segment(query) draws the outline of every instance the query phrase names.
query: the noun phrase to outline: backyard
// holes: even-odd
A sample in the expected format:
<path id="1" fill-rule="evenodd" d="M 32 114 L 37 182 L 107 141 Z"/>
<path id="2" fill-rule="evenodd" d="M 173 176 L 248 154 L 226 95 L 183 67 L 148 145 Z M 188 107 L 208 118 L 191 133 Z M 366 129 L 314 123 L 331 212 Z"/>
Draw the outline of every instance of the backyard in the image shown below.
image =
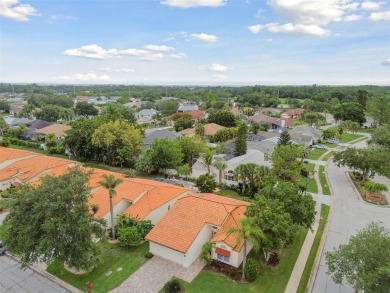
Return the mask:
<path id="1" fill-rule="evenodd" d="M 101 263 L 90 272 L 83 275 L 76 275 L 71 273 L 64 269 L 63 261 L 56 261 L 49 265 L 47 271 L 83 291 L 87 290 L 85 286 L 86 282 L 92 282 L 94 285 L 93 292 L 97 293 L 99 292 L 103 293 L 113 289 L 120 285 L 124 281 L 144 263 L 146 262 L 145 254 L 150 250 L 147 241 L 139 246 L 129 249 L 125 249 L 120 247 L 116 244 L 101 243 L 100 245 L 102 250 Z"/>

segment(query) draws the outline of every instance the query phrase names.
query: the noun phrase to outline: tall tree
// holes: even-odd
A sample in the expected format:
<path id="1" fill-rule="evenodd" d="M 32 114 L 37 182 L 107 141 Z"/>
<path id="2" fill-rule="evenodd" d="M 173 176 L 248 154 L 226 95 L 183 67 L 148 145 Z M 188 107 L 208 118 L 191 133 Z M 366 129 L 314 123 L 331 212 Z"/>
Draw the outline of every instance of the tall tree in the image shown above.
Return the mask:
<path id="1" fill-rule="evenodd" d="M 83 172 L 78 168 L 71 168 L 66 174 L 57 177 L 51 176 L 44 177 L 40 185 L 35 187 L 27 185 L 22 187 L 13 197 L 11 210 L 6 219 L 6 223 L 10 227 L 6 235 L 5 241 L 8 248 L 19 256 L 22 266 L 26 266 L 41 261 L 49 263 L 57 259 L 67 262 L 68 266 L 87 271 L 92 266 L 97 264 L 99 260 L 99 249 L 92 239 L 93 234 L 97 237 L 103 237 L 105 233 L 104 221 L 95 219 L 88 205 L 88 199 L 90 195 L 90 189 L 88 185 L 89 174 Z"/>
<path id="2" fill-rule="evenodd" d="M 359 125 L 362 125 L 366 120 L 364 110 L 360 104 L 358 103 L 352 102 L 348 102 L 350 103 L 343 103 L 335 107 L 333 111 L 334 118 L 337 120 L 344 120 L 342 121 L 349 120 L 359 123 Z"/>
<path id="3" fill-rule="evenodd" d="M 152 143 L 149 149 L 147 154 L 143 154 L 149 156 L 153 166 L 157 172 L 160 168 L 165 170 L 169 168 L 176 169 L 182 163 L 183 159 L 183 154 L 180 147 L 178 140 L 171 140 L 167 138 L 162 138 L 160 139 L 155 139 Z"/>
<path id="4" fill-rule="evenodd" d="M 204 152 L 206 149 L 206 145 L 204 141 L 201 137 L 197 136 L 192 137 L 184 136 L 177 139 L 181 149 L 181 151 L 183 154 L 183 163 L 190 164 L 192 165 L 193 158 Z"/>
<path id="5" fill-rule="evenodd" d="M 84 116 L 94 116 L 98 115 L 98 109 L 92 104 L 82 101 L 80 102 L 78 102 L 75 107 L 75 112 L 77 115 Z"/>
<path id="6" fill-rule="evenodd" d="M 373 143 L 375 143 L 389 150 L 390 150 L 390 124 L 385 124 L 387 125 L 382 126 L 377 129 L 374 130 L 372 134 L 370 142 Z"/>
<path id="7" fill-rule="evenodd" d="M 227 235 L 234 234 L 237 236 L 236 245 L 240 246 L 243 242 L 243 261 L 242 278 L 244 279 L 245 275 L 244 274 L 244 270 L 246 262 L 247 254 L 247 244 L 248 240 L 252 244 L 254 249 L 257 250 L 261 247 L 259 245 L 259 241 L 263 236 L 262 231 L 255 226 L 252 218 L 247 217 L 240 220 L 238 227 L 232 227 L 227 230 Z"/>
<path id="8" fill-rule="evenodd" d="M 342 284 L 344 279 L 359 292 L 363 291 L 369 293 L 373 292 L 382 293 L 388 293 L 390 290 L 390 234 L 388 229 L 380 226 L 376 223 L 371 223 L 364 229 L 358 232 L 356 236 L 352 236 L 347 244 L 341 245 L 332 252 L 326 252 L 326 264 L 334 282 L 338 284 Z"/>
<path id="9" fill-rule="evenodd" d="M 115 226 L 113 208 L 112 200 L 116 195 L 116 187 L 123 182 L 123 178 L 115 178 L 113 174 L 107 175 L 108 174 L 104 174 L 101 176 L 105 179 L 101 181 L 99 181 L 99 184 L 108 190 L 110 208 L 111 226 L 112 233 L 112 237 L 115 241 L 116 238 L 115 235 Z"/>
<path id="10" fill-rule="evenodd" d="M 222 110 L 220 111 L 215 111 L 210 114 L 208 120 L 210 123 L 214 123 L 218 124 L 222 126 L 229 127 L 235 127 L 236 125 L 236 118 L 233 113 L 229 111 Z"/>
<path id="11" fill-rule="evenodd" d="M 299 178 L 301 167 L 301 162 L 297 159 L 301 157 L 301 150 L 296 146 L 286 145 L 282 145 L 275 148 L 271 156 L 269 157 L 272 163 L 273 169 L 274 174 L 280 178 L 285 181 L 289 181 L 296 182 Z"/>
<path id="12" fill-rule="evenodd" d="M 207 174 L 209 174 L 210 176 L 211 171 L 211 167 L 213 164 L 213 160 L 215 153 L 215 151 L 211 149 L 206 149 L 206 151 L 200 155 L 201 164 L 207 168 Z"/>
<path id="13" fill-rule="evenodd" d="M 227 168 L 227 164 L 225 162 L 222 158 L 218 158 L 214 163 L 213 165 L 219 172 L 219 184 L 221 184 L 222 180 L 222 175 L 223 171 Z"/>
<path id="14" fill-rule="evenodd" d="M 382 124 L 390 123 L 390 98 L 388 97 L 376 96 L 378 97 L 373 97 L 368 100 L 367 109 L 367 116 L 371 117 L 374 121 L 373 126 L 376 127 L 378 123 L 380 127 Z"/>
<path id="15" fill-rule="evenodd" d="M 235 142 L 235 153 L 234 151 L 235 156 L 240 156 L 246 154 L 247 150 L 247 141 L 246 143 L 248 129 L 247 125 L 244 123 L 240 123 L 239 127 L 238 125 L 238 129 L 237 136 Z"/>
<path id="16" fill-rule="evenodd" d="M 358 90 L 357 93 L 357 102 L 364 108 L 362 109 L 366 109 L 366 107 L 368 96 L 368 92 L 365 90 Z"/>
<path id="17" fill-rule="evenodd" d="M 284 130 L 280 135 L 279 139 L 278 140 L 278 144 L 276 145 L 281 146 L 291 145 L 291 137 L 288 131 L 286 130 Z"/>
<path id="18" fill-rule="evenodd" d="M 142 152 L 142 138 L 141 131 L 128 122 L 116 120 L 118 121 L 112 121 L 101 125 L 95 130 L 92 136 L 92 144 L 100 149 L 103 163 L 110 165 L 120 165 L 118 166 L 128 165 L 132 159 L 136 158 Z"/>

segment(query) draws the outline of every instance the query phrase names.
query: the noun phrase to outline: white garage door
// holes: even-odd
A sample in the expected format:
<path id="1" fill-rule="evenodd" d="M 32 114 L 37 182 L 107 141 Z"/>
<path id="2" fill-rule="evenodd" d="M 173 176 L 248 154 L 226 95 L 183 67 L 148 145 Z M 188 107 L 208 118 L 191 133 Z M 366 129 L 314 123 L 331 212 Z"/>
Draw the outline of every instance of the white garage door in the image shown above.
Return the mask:
<path id="1" fill-rule="evenodd" d="M 175 250 L 169 248 L 156 243 L 149 241 L 150 247 L 150 252 L 156 255 L 176 263 L 183 265 L 183 262 L 184 254 Z"/>

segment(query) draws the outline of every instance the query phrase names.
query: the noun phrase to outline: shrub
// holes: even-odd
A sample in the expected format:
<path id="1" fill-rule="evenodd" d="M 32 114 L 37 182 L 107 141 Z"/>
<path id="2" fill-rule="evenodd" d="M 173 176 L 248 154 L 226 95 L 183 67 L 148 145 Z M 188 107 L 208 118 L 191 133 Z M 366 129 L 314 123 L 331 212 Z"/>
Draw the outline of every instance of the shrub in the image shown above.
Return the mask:
<path id="1" fill-rule="evenodd" d="M 148 253 L 145 253 L 144 257 L 147 259 L 151 259 L 154 255 L 154 254 L 150 252 L 146 252 Z"/>
<path id="2" fill-rule="evenodd" d="M 10 142 L 8 138 L 2 138 L 4 139 L 0 140 L 0 146 L 7 147 L 9 146 Z"/>
<path id="3" fill-rule="evenodd" d="M 0 205 L 0 211 L 1 213 L 4 209 L 4 208 L 2 204 L 1 202 Z"/>
<path id="4" fill-rule="evenodd" d="M 302 168 L 300 172 L 302 176 L 307 177 L 309 177 L 309 172 L 304 168 Z"/>
<path id="5" fill-rule="evenodd" d="M 174 278 L 166 283 L 163 288 L 163 292 L 166 293 L 170 293 L 179 292 L 181 290 L 181 286 L 179 281 L 178 280 Z"/>
<path id="6" fill-rule="evenodd" d="M 142 236 L 137 227 L 126 227 L 118 230 L 119 234 L 118 238 L 120 242 L 120 246 L 127 247 L 137 246 L 141 244 L 142 238 Z"/>
<path id="7" fill-rule="evenodd" d="M 250 258 L 251 259 L 248 259 L 245 265 L 244 271 L 245 279 L 251 282 L 255 281 L 260 271 L 260 266 L 258 262 L 254 259 Z"/>
<path id="8" fill-rule="evenodd" d="M 237 128 L 225 128 L 218 131 L 213 135 L 211 135 L 208 137 L 210 142 L 212 143 L 223 142 L 227 141 L 236 137 L 238 132 Z"/>
<path id="9" fill-rule="evenodd" d="M 210 265 L 212 260 L 211 256 L 212 250 L 212 244 L 209 242 L 207 242 L 203 244 L 202 249 L 200 255 L 200 259 L 206 263 L 208 265 Z"/>
<path id="10" fill-rule="evenodd" d="M 195 182 L 200 191 L 206 193 L 213 193 L 217 185 L 217 183 L 214 177 L 208 174 L 203 174 L 198 177 Z"/>
<path id="11" fill-rule="evenodd" d="M 2 198 L 9 198 L 11 196 L 11 192 L 7 190 L 4 191 L 0 193 L 0 194 Z"/>

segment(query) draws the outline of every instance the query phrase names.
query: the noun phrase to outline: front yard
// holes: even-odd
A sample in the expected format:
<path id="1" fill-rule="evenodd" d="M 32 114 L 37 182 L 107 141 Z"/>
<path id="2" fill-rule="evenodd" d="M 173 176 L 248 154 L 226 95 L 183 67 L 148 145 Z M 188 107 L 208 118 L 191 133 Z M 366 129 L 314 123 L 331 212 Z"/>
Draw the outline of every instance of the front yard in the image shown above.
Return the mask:
<path id="1" fill-rule="evenodd" d="M 149 244 L 146 242 L 139 246 L 129 249 L 125 249 L 118 246 L 118 244 L 112 244 L 104 243 L 100 244 L 102 251 L 102 262 L 89 273 L 82 275 L 76 275 L 71 273 L 64 269 L 63 261 L 56 261 L 49 265 L 47 271 L 84 292 L 86 289 L 85 282 L 91 282 L 94 284 L 93 291 L 94 293 L 107 292 L 117 287 L 146 262 L 145 254 L 149 251 Z"/>
<path id="2" fill-rule="evenodd" d="M 306 191 L 309 192 L 314 193 L 318 193 L 318 189 L 317 184 L 314 178 L 312 173 L 314 170 L 314 164 L 304 164 L 304 166 L 303 166 L 309 173 L 309 177 L 306 177 L 301 174 L 300 177 L 300 179 L 297 184 L 299 184 L 307 187 Z"/>
<path id="3" fill-rule="evenodd" d="M 270 292 L 275 293 L 282 293 L 285 289 L 307 233 L 307 230 L 302 228 L 299 231 L 293 245 L 288 248 L 282 257 L 279 266 L 275 268 L 269 267 L 262 263 L 260 274 L 254 282 L 249 284 L 240 284 L 233 281 L 218 273 L 207 271 L 203 271 L 190 283 L 182 281 L 186 293 L 203 293 L 226 292 L 243 293 L 247 292 L 266 293 Z M 262 259 L 262 251 L 256 254 L 252 250 L 248 257 L 252 257 L 256 259 Z"/>
<path id="4" fill-rule="evenodd" d="M 307 157 L 307 159 L 316 160 L 318 160 L 320 156 L 324 154 L 324 153 L 328 151 L 324 149 L 320 149 L 314 148 L 316 149 L 312 149 L 310 153 Z"/>

